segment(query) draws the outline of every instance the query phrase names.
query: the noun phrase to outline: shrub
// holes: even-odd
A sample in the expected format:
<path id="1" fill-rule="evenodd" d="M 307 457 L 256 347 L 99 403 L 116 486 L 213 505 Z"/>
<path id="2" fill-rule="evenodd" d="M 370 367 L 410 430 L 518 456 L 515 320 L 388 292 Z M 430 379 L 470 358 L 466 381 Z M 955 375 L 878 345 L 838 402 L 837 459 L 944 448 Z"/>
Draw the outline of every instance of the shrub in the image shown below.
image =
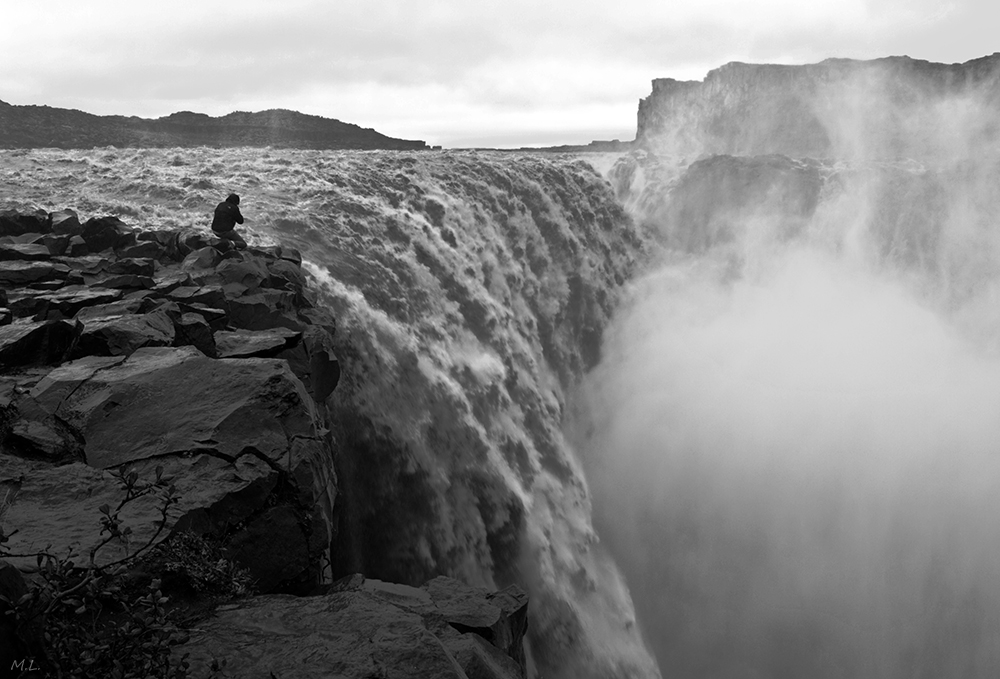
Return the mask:
<path id="1" fill-rule="evenodd" d="M 186 656 L 179 661 L 171 661 L 171 647 L 186 640 L 187 634 L 175 621 L 185 609 L 172 605 L 163 591 L 212 592 L 211 601 L 248 594 L 251 589 L 250 576 L 223 557 L 219 548 L 203 538 L 189 534 L 177 534 L 156 545 L 156 541 L 165 528 L 169 510 L 178 500 L 174 487 L 162 477 L 162 467 L 157 467 L 154 481 L 142 482 L 134 470 L 113 472 L 125 494 L 116 507 L 100 506 L 100 542 L 84 556 L 73 551 L 61 556 L 47 551 L 34 554 L 11 554 L 4 546 L 9 539 L 0 526 L 0 556 L 35 557 L 39 569 L 26 594 L 15 601 L 2 597 L 26 647 L 42 646 L 43 657 L 35 658 L 34 666 L 47 670 L 46 676 L 80 679 L 95 677 L 114 679 L 182 679 L 188 676 Z M 121 521 L 120 511 L 137 498 L 152 494 L 159 495 L 161 515 L 152 538 L 138 546 L 130 544 L 132 530 Z M 97 555 L 111 543 L 125 544 L 128 555 L 110 563 L 98 565 Z M 33 632 L 42 639 L 29 639 Z"/>

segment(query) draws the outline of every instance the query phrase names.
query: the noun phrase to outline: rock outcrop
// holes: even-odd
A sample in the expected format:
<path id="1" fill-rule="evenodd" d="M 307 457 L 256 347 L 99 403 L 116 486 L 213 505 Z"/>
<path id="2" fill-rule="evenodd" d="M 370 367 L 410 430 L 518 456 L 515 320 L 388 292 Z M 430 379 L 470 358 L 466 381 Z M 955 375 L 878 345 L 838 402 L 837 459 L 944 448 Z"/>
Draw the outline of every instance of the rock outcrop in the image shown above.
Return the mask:
<path id="1" fill-rule="evenodd" d="M 709 72 L 703 82 L 653 79 L 651 95 L 639 102 L 636 143 L 650 150 L 680 156 L 724 154 L 749 156 L 776 153 L 793 157 L 894 159 L 898 158 L 937 159 L 954 157 L 967 152 L 970 143 L 995 146 L 1000 139 L 996 113 L 1000 108 L 1000 53 L 961 64 L 937 64 L 901 56 L 865 61 L 830 59 L 811 65 L 785 65 L 730 63 Z M 942 135 L 941 130 L 952 130 L 954 135 Z"/>
<path id="2" fill-rule="evenodd" d="M 71 152 L 53 150 L 0 153 L 18 206 L 44 205 L 56 193 L 65 203 L 116 214 L 148 231 L 190 223 L 224 186 L 254 197 L 246 230 L 252 240 L 273 239 L 307 254 L 301 270 L 338 321 L 333 343 L 325 347 L 322 334 L 304 331 L 302 341 L 285 355 L 294 372 L 309 372 L 308 391 L 320 398 L 337 379 L 338 358 L 344 374 L 328 402 L 338 458 L 338 527 L 334 578 L 356 573 L 416 587 L 439 574 L 491 589 L 517 583 L 531 593 L 530 660 L 543 676 L 659 676 L 642 646 L 628 594 L 611 567 L 599 562 L 599 546 L 591 529 L 587 482 L 561 427 L 574 385 L 600 358 L 601 335 L 618 304 L 622 287 L 647 255 L 647 235 L 626 217 L 602 177 L 586 163 L 557 157 L 501 154 L 326 153 L 314 151 L 109 149 Z M 240 318 L 257 318 L 255 292 L 241 295 Z M 180 286 L 174 300 L 190 304 L 191 285 L 164 280 L 162 286 Z M 176 234 L 158 233 L 154 239 L 168 250 L 177 247 Z M 207 323 L 214 301 L 209 290 L 199 313 Z M 241 329 L 212 327 L 220 351 L 224 334 Z"/>
<path id="3" fill-rule="evenodd" d="M 235 112 L 218 118 L 191 112 L 180 112 L 156 119 L 119 116 L 99 116 L 76 110 L 41 106 L 17 106 L 0 101 L 0 148 L 91 148 L 103 146 L 134 147 L 235 147 L 244 146 L 315 149 L 375 149 L 420 150 L 429 148 L 424 141 L 390 138 L 371 129 L 333 119 L 280 109 L 257 112 Z"/>
<path id="4" fill-rule="evenodd" d="M 366 677 L 480 679 L 514 679 L 525 675 L 525 663 L 522 645 L 527 623 L 527 595 L 514 585 L 494 594 L 441 576 L 418 588 L 382 582 L 357 575 L 339 581 L 324 594 L 300 598 L 278 595 L 257 597 L 249 601 L 221 606 L 210 620 L 201 623 L 188 642 L 174 651 L 178 657 L 187 653 L 193 679 L 211 677 L 249 679 L 279 677 Z M 223 668 L 213 673 L 211 667 Z"/>
<path id="5" fill-rule="evenodd" d="M 131 530 L 129 543 L 110 542 L 95 553 L 98 566 L 121 559 L 134 547 L 192 533 L 214 541 L 232 562 L 248 570 L 259 595 L 219 608 L 176 653 L 190 656 L 193 676 L 207 676 L 224 659 L 225 676 L 384 676 L 512 679 L 525 676 L 524 638 L 527 626 L 527 596 L 516 587 L 492 593 L 440 577 L 419 589 L 353 577 L 328 586 L 336 546 L 337 460 L 327 402 L 340 378 L 340 365 L 332 351 L 335 320 L 312 303 L 298 252 L 278 247 L 232 250 L 230 243 L 192 231 L 136 231 L 113 216 L 83 222 L 70 210 L 47 215 L 0 214 L 0 484 L 5 558 L 0 571 L 0 592 L 15 600 L 25 588 L 18 570 L 32 574 L 38 553 L 87 555 L 104 537 L 99 531 L 102 506 L 120 502 L 122 474 L 161 478 L 173 485 L 179 500 L 167 510 L 164 529 L 158 528 L 164 506 L 155 494 L 125 504 L 119 517 Z M 23 645 L 24 635 L 0 626 L 0 637 Z M 73 238 L 80 238 L 75 252 L 67 254 Z"/>
<path id="6" fill-rule="evenodd" d="M 336 489 L 333 452 L 322 402 L 309 387 L 313 381 L 305 335 L 324 337 L 329 344 L 334 321 L 307 302 L 297 254 L 276 248 L 234 251 L 224 242 L 195 233 L 139 233 L 113 216 L 80 221 L 74 213 L 65 210 L 50 216 L 5 214 L 0 222 L 0 245 L 5 323 L 0 329 L 1 483 L 8 492 L 4 523 L 17 531 L 6 545 L 11 553 L 65 552 L 72 546 L 84 554 L 98 539 L 97 508 L 120 493 L 110 471 L 127 469 L 150 474 L 158 466 L 182 496 L 157 540 L 182 529 L 225 541 L 234 560 L 250 570 L 261 591 L 307 591 L 318 584 L 331 547 Z M 126 507 L 135 541 L 153 538 L 158 510 L 150 497 Z M 116 549 L 102 549 L 97 562 L 121 557 Z M 34 558 L 14 558 L 11 563 L 28 569 Z M 276 543 L 282 545 L 282 559 L 269 558 Z M 69 240 L 83 241 L 73 254 L 67 255 Z"/>

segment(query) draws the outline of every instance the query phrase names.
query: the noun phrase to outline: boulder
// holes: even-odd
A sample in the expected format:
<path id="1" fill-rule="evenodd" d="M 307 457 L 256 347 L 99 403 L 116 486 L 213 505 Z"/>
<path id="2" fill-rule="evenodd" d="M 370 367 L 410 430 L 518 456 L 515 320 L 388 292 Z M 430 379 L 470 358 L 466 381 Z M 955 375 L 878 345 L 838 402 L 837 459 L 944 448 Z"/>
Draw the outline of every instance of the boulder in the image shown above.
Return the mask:
<path id="1" fill-rule="evenodd" d="M 46 260 L 50 258 L 51 254 L 48 247 L 43 244 L 24 244 L 18 243 L 4 244 L 0 243 L 0 260 L 20 260 L 31 261 Z"/>
<path id="2" fill-rule="evenodd" d="M 80 359 L 54 370 L 31 389 L 29 395 L 42 411 L 66 425 L 82 442 L 86 464 L 96 468 L 138 467 L 199 454 L 234 464 L 245 458 L 284 478 L 282 500 L 267 504 L 262 500 L 238 520 L 245 522 L 231 538 L 233 552 L 259 582 L 270 588 L 291 580 L 304 588 L 311 587 L 319 576 L 319 557 L 328 551 L 334 529 L 332 520 L 336 483 L 330 446 L 308 396 L 285 362 L 273 359 L 213 360 L 192 347 L 139 349 L 124 360 Z M 199 519 L 198 526 L 222 524 L 210 513 Z M 197 485 L 207 481 L 194 474 L 186 482 Z M 277 554 L 269 551 L 275 543 L 283 546 Z"/>
<path id="3" fill-rule="evenodd" d="M 0 442 L 7 453 L 23 457 L 46 460 L 56 464 L 83 461 L 83 451 L 82 442 L 76 437 L 74 432 L 42 408 L 39 404 L 28 396 L 17 399 L 12 412 L 8 410 L 8 415 L 11 419 L 10 429 L 5 434 L 0 428 Z"/>
<path id="4" fill-rule="evenodd" d="M 202 315 L 192 312 L 179 314 L 174 319 L 175 335 L 174 346 L 193 346 L 207 356 L 213 358 L 220 357 L 213 332 L 207 320 Z"/>
<path id="5" fill-rule="evenodd" d="M 196 304 L 201 304 L 215 308 L 224 308 L 227 304 L 227 298 L 223 289 L 217 285 L 208 285 L 204 286 L 187 286 L 179 287 L 167 294 L 169 298 L 179 303 Z"/>
<path id="6" fill-rule="evenodd" d="M 82 324 L 77 321 L 58 320 L 37 322 L 16 322 L 0 327 L 0 369 L 7 369 L 21 366 L 57 364 L 67 359 L 76 346 L 82 331 Z"/>
<path id="7" fill-rule="evenodd" d="M 452 627 L 463 633 L 474 633 L 502 651 L 506 655 L 512 658 L 523 670 L 526 666 L 522 643 L 527 627 L 528 596 L 515 585 L 494 593 L 470 587 L 446 577 L 437 577 L 424 586 L 430 595 L 436 610 Z"/>
<path id="8" fill-rule="evenodd" d="M 300 292 L 305 288 L 306 279 L 300 267 L 287 260 L 282 259 L 275 262 L 268 264 L 267 268 L 271 275 L 271 284 L 273 287 Z"/>
<path id="9" fill-rule="evenodd" d="M 201 231 L 191 228 L 187 228 L 178 233 L 178 241 L 187 248 L 188 252 L 192 252 L 212 246 L 212 241 L 217 240 L 214 236 L 210 236 Z"/>
<path id="10" fill-rule="evenodd" d="M 12 286 L 26 285 L 37 281 L 58 280 L 64 280 L 69 277 L 70 268 L 64 264 L 48 261 L 35 261 L 9 260 L 0 262 L 0 283 Z"/>
<path id="11" fill-rule="evenodd" d="M 112 274 L 128 274 L 152 277 L 155 272 L 155 263 L 153 259 L 149 258 L 121 257 L 118 259 L 109 263 L 105 268 L 106 272 Z"/>
<path id="12" fill-rule="evenodd" d="M 139 349 L 123 362 L 95 373 L 54 410 L 55 414 L 79 431 L 86 441 L 85 453 L 89 464 L 106 469 L 139 459 L 198 450 L 233 459 L 249 451 L 284 468 L 289 464 L 288 453 L 294 437 L 316 438 L 319 432 L 315 414 L 301 384 L 283 361 L 272 359 L 211 360 L 192 347 Z M 113 409 L 115 418 L 107 417 Z"/>
<path id="13" fill-rule="evenodd" d="M 179 306 L 182 312 L 188 312 L 197 314 L 203 317 L 209 325 L 213 333 L 227 327 L 228 323 L 228 313 L 223 309 L 211 307 L 198 303 L 187 304 L 181 303 Z"/>
<path id="14" fill-rule="evenodd" d="M 285 328 L 270 328 L 272 329 L 254 331 L 248 330 L 220 331 L 215 333 L 214 340 L 220 358 L 274 357 L 282 351 L 292 347 L 301 339 L 303 333 Z"/>
<path id="15" fill-rule="evenodd" d="M 162 274 L 154 276 L 154 285 L 152 289 L 153 292 L 161 295 L 165 295 L 180 287 L 188 287 L 191 281 L 191 275 L 183 271 L 172 270 Z"/>
<path id="16" fill-rule="evenodd" d="M 115 275 L 100 279 L 92 284 L 96 287 L 118 289 L 152 289 L 156 283 L 152 277 L 132 274 L 123 274 L 121 275 Z"/>
<path id="17" fill-rule="evenodd" d="M 435 581 L 434 594 L 429 591 L 430 583 L 421 588 L 386 583 L 356 575 L 334 584 L 322 595 L 303 597 L 263 596 L 218 608 L 213 616 L 200 624 L 189 640 L 174 651 L 177 657 L 188 653 L 193 677 L 342 677 L 346 679 L 366 679 L 373 676 L 400 678 L 457 677 L 464 679 L 516 679 L 526 677 L 524 665 L 478 633 L 458 631 L 448 617 L 460 617 L 485 623 L 503 615 L 489 593 L 446 578 Z M 513 617 L 526 616 L 527 596 L 516 587 L 503 591 L 520 603 Z M 522 659 L 524 628 L 511 625 L 512 643 Z M 217 674 L 212 674 L 213 660 L 226 662 Z M 458 612 L 452 610 L 455 600 L 461 600 Z"/>
<path id="18" fill-rule="evenodd" d="M 302 341 L 277 355 L 288 362 L 293 372 L 309 387 L 310 393 L 316 403 L 323 403 L 334 390 L 339 382 L 341 371 L 340 365 L 331 348 L 334 330 L 332 319 L 329 319 L 329 326 L 321 325 L 321 318 L 315 317 L 305 330 Z"/>
<path id="19" fill-rule="evenodd" d="M 230 324 L 235 328 L 251 330 L 261 330 L 280 326 L 300 331 L 302 324 L 295 316 L 295 296 L 292 292 L 269 289 L 261 289 L 251 294 L 247 294 L 229 300 Z"/>
<path id="20" fill-rule="evenodd" d="M 94 356 L 90 356 L 67 362 L 51 370 L 32 387 L 28 395 L 36 403 L 48 414 L 54 414 L 61 403 L 67 397 L 81 384 L 90 378 L 98 371 L 121 363 L 127 357 L 121 356 L 106 357 Z"/>
<path id="21" fill-rule="evenodd" d="M 221 260 L 221 256 L 217 249 L 208 246 L 191 251 L 184 259 L 181 265 L 183 269 L 187 271 L 214 268 Z"/>
<path id="22" fill-rule="evenodd" d="M 30 292 L 26 291 L 11 296 L 11 307 L 17 317 L 32 315 L 43 321 L 50 312 L 57 312 L 64 318 L 71 318 L 84 308 L 89 306 L 114 302 L 121 298 L 122 294 L 119 290 L 94 289 L 84 286 L 67 286 L 55 291 Z"/>
<path id="23" fill-rule="evenodd" d="M 121 249 L 136 245 L 136 236 L 134 230 L 116 217 L 109 216 L 89 219 L 83 226 L 81 235 L 88 248 L 92 252 L 99 252 L 110 249 Z"/>
<path id="24" fill-rule="evenodd" d="M 420 616 L 359 590 L 304 598 L 277 596 L 258 597 L 239 604 L 220 606 L 213 617 L 199 624 L 188 642 L 175 649 L 176 658 L 188 653 L 191 679 L 208 678 L 271 679 L 275 677 L 366 679 L 373 676 L 391 679 L 468 679 L 465 674 Z M 212 667 L 223 660 L 227 661 L 220 671 L 214 671 Z"/>
<path id="25" fill-rule="evenodd" d="M 114 260 L 103 254 L 91 254 L 87 253 L 79 256 L 64 256 L 54 257 L 53 260 L 85 275 L 91 275 L 95 276 L 105 272 L 108 266 Z"/>
<path id="26" fill-rule="evenodd" d="M 141 242 L 155 242 L 162 250 L 159 258 L 175 262 L 182 261 L 191 249 L 180 241 L 179 236 L 179 232 L 175 230 L 156 230 L 142 232 L 137 236 L 137 240 Z"/>
<path id="27" fill-rule="evenodd" d="M 70 238 L 65 251 L 65 254 L 74 257 L 83 256 L 88 254 L 90 250 L 86 242 L 81 235 L 75 235 Z"/>
<path id="28" fill-rule="evenodd" d="M 15 236 L 27 233 L 47 233 L 51 227 L 47 213 L 41 210 L 37 210 L 31 213 L 23 213 L 12 211 L 0 212 L 0 236 L 10 235 Z"/>
<path id="29" fill-rule="evenodd" d="M 120 249 L 119 252 L 120 256 L 126 258 L 137 258 L 158 260 L 165 254 L 166 250 L 161 244 L 153 240 L 147 240 L 136 243 L 136 245 Z"/>
<path id="30" fill-rule="evenodd" d="M 88 355 L 103 356 L 128 355 L 143 347 L 168 347 L 174 343 L 174 326 L 167 314 L 161 310 L 145 314 L 129 314 L 91 318 L 86 319 L 78 345 L 76 355 L 81 356 Z"/>
<path id="31" fill-rule="evenodd" d="M 51 256 L 61 256 L 65 254 L 69 246 L 71 237 L 67 235 L 51 234 L 46 234 L 42 241 L 47 248 Z"/>
<path id="32" fill-rule="evenodd" d="M 143 301 L 136 299 L 119 299 L 121 300 L 96 304 L 85 307 L 78 311 L 75 318 L 85 323 L 88 319 L 139 313 Z"/>
<path id="33" fill-rule="evenodd" d="M 37 244 L 43 242 L 45 234 L 31 232 L 15 236 L 12 235 L 0 236 L 0 243 L 13 245 L 30 244 Z"/>
<path id="34" fill-rule="evenodd" d="M 228 461 L 204 453 L 186 457 L 172 456 L 157 460 L 140 461 L 128 466 L 145 482 L 154 480 L 156 467 L 163 467 L 163 479 L 175 486 L 180 501 L 168 511 L 166 528 L 156 534 L 163 501 L 154 493 L 127 504 L 120 515 L 126 525 L 132 528 L 131 545 L 141 545 L 150 541 L 159 542 L 176 530 L 216 534 L 223 534 L 259 510 L 275 487 L 279 475 L 269 465 L 251 455 Z M 100 541 L 99 507 L 105 503 L 116 506 L 125 494 L 110 472 L 79 463 L 55 467 L 42 462 L 2 455 L 3 464 L 0 468 L 0 486 L 17 481 L 17 487 L 4 518 L 5 530 L 18 531 L 7 544 L 13 554 L 27 554 L 46 549 L 55 554 L 65 554 L 73 546 L 77 553 L 85 554 Z M 104 564 L 123 557 L 128 553 L 129 545 L 113 542 L 98 553 L 97 563 Z M 10 557 L 11 562 L 23 570 L 35 568 L 35 558 Z"/>
<path id="35" fill-rule="evenodd" d="M 73 237 L 82 234 L 83 228 L 76 212 L 70 209 L 63 209 L 50 214 L 51 232 L 56 235 Z"/>
<path id="36" fill-rule="evenodd" d="M 270 273 L 267 266 L 259 259 L 248 259 L 241 261 L 234 258 L 222 261 L 216 269 L 216 273 L 224 284 L 233 283 L 240 283 L 250 290 L 260 287 L 270 287 Z"/>

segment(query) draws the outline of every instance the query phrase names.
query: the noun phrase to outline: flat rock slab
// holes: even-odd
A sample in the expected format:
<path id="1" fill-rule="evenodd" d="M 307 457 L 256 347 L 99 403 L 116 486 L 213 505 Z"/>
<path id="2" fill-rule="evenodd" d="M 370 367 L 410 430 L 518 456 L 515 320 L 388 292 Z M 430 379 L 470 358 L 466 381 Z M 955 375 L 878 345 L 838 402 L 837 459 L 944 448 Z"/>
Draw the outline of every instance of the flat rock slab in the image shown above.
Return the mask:
<path id="1" fill-rule="evenodd" d="M 0 283 L 5 283 L 9 285 L 25 285 L 39 281 L 58 279 L 67 279 L 71 268 L 58 262 L 40 261 L 7 260 L 9 261 L 0 261 Z"/>
<path id="2" fill-rule="evenodd" d="M 70 548 L 82 555 L 77 560 L 81 565 L 86 563 L 86 553 L 100 541 L 100 513 L 98 509 L 102 504 L 117 505 L 124 494 L 110 473 L 79 463 L 55 467 L 43 462 L 34 462 L 4 455 L 0 457 L 0 495 L 7 495 L 10 505 L 4 516 L 5 532 L 17 531 L 6 545 L 12 554 L 28 554 L 48 550 L 54 554 L 65 555 Z M 144 541 L 152 536 L 160 514 L 152 495 L 131 502 L 120 515 L 132 527 L 135 541 Z M 99 555 L 103 564 L 127 555 L 123 544 L 111 543 Z M 5 557 L 22 571 L 32 571 L 36 566 L 35 556 L 17 557 Z"/>
<path id="3" fill-rule="evenodd" d="M 153 277 L 130 274 L 120 274 L 97 280 L 94 285 L 98 287 L 119 289 L 124 288 L 134 288 L 149 289 L 154 287 L 155 283 Z"/>
<path id="4" fill-rule="evenodd" d="M 78 341 L 83 325 L 76 321 L 60 321 L 45 322 L 16 322 L 0 327 L 0 369 L 23 366 L 55 364 L 66 360 Z"/>
<path id="5" fill-rule="evenodd" d="M 196 451 L 210 451 L 233 460 L 248 451 L 283 465 L 295 436 L 309 439 L 318 437 L 316 417 L 302 383 L 292 374 L 286 362 L 275 359 L 210 359 L 193 347 L 139 349 L 122 363 L 96 372 L 58 404 L 54 413 L 84 436 L 86 461 L 94 467 L 107 468 L 155 456 Z M 44 401 L 46 389 L 40 389 L 37 398 Z"/>
<path id="6" fill-rule="evenodd" d="M 144 314 L 129 314 L 118 316 L 106 316 L 86 319 L 79 343 L 79 352 L 88 355 L 111 356 L 131 354 L 143 347 L 160 347 L 173 345 L 175 334 L 173 323 L 167 314 L 161 310 Z"/>
<path id="7" fill-rule="evenodd" d="M 49 414 L 54 414 L 61 402 L 71 394 L 74 390 L 91 377 L 98 371 L 118 364 L 125 360 L 125 356 L 102 357 L 90 356 L 65 363 L 53 369 L 39 381 L 33 387 L 29 393 L 30 397 L 36 402 Z"/>
<path id="8" fill-rule="evenodd" d="M 22 260 L 31 261 L 48 260 L 51 255 L 48 246 L 41 244 L 0 244 L 0 260 Z"/>
<path id="9" fill-rule="evenodd" d="M 100 541 L 100 506 L 105 503 L 115 507 L 125 494 L 109 471 L 96 469 L 81 463 L 53 467 L 45 463 L 0 455 L 0 496 L 6 495 L 10 504 L 4 516 L 5 532 L 19 531 L 6 544 L 12 554 L 29 554 L 47 549 L 54 554 L 65 555 L 70 548 L 84 555 Z M 141 481 L 152 481 L 155 477 L 155 466 L 163 466 L 163 479 L 175 485 L 181 499 L 169 510 L 167 526 L 155 539 L 163 540 L 174 530 L 221 534 L 260 509 L 277 481 L 277 473 L 268 464 L 250 455 L 231 462 L 208 455 L 197 455 L 192 457 L 170 457 L 140 462 L 129 467 L 137 472 Z M 132 530 L 132 545 L 146 544 L 155 534 L 162 504 L 154 493 L 129 503 L 120 516 Z M 127 555 L 125 544 L 112 543 L 98 553 L 98 564 L 108 563 Z M 33 557 L 7 557 L 21 570 L 32 570 L 36 565 Z"/>
<path id="10" fill-rule="evenodd" d="M 352 591 L 302 598 L 278 595 L 259 597 L 237 605 L 221 606 L 213 618 L 200 624 L 187 643 L 175 649 L 176 658 L 188 653 L 192 679 L 215 677 L 247 679 L 327 679 L 333 677 L 345 679 L 367 679 L 372 676 L 387 679 L 468 679 L 466 675 L 421 617 L 363 591 Z M 213 673 L 212 662 L 227 660 L 222 670 Z"/>
<path id="11" fill-rule="evenodd" d="M 57 310 L 64 316 L 68 318 L 77 314 L 83 308 L 94 305 L 111 303 L 121 298 L 123 293 L 117 290 L 105 289 L 93 289 L 86 286 L 74 286 L 64 287 L 55 291 L 26 291 L 11 295 L 11 308 L 17 316 L 32 315 L 39 312 Z"/>
<path id="12" fill-rule="evenodd" d="M 301 332 L 283 328 L 273 328 L 265 330 L 250 330 L 220 331 L 215 333 L 215 344 L 220 358 L 273 357 L 282 351 L 295 345 L 303 337 Z"/>

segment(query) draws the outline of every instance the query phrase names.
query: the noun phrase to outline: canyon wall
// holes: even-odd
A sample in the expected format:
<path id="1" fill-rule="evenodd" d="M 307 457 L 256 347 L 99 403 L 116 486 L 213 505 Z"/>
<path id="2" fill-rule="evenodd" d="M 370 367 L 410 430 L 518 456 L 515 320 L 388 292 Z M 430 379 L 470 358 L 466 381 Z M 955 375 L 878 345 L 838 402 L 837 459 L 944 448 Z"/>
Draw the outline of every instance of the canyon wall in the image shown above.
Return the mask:
<path id="1" fill-rule="evenodd" d="M 649 150 L 679 156 L 723 154 L 750 155 L 777 153 L 794 157 L 852 159 L 957 158 L 972 145 L 995 145 L 1000 137 L 996 114 L 1000 107 L 1000 53 L 959 64 L 937 64 L 905 57 L 890 57 L 866 61 L 832 58 L 816 64 L 788 65 L 730 63 L 709 72 L 703 81 L 678 81 L 667 77 L 653 80 L 651 94 L 639 103 L 636 141 Z"/>

